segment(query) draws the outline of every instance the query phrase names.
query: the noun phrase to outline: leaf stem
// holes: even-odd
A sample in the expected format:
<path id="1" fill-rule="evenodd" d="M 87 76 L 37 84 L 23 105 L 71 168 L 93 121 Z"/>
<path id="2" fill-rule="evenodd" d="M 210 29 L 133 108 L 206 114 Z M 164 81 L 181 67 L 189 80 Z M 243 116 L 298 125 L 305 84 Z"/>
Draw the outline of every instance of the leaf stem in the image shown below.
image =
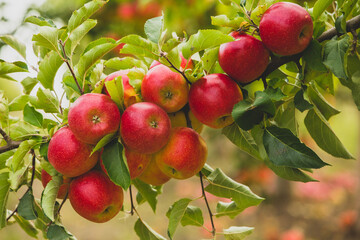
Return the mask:
<path id="1" fill-rule="evenodd" d="M 68 56 L 66 55 L 65 48 L 65 43 L 60 39 L 59 38 L 59 43 L 61 47 L 64 58 L 64 61 L 67 65 L 72 75 L 79 90 L 82 96 L 84 93 L 78 82 L 75 74 L 74 71 L 70 65 Z"/>
<path id="2" fill-rule="evenodd" d="M 204 198 L 209 214 L 212 227 L 212 231 L 211 232 L 214 237 L 216 233 L 216 231 L 215 226 L 213 220 L 213 214 L 211 210 L 205 193 L 203 181 L 203 175 L 201 171 L 199 172 L 201 187 L 202 191 L 202 195 Z"/>
<path id="3" fill-rule="evenodd" d="M 168 58 L 164 52 L 161 52 L 160 55 L 160 57 L 162 57 L 170 64 L 172 68 L 182 75 L 183 77 L 189 85 L 193 84 L 189 81 L 184 72 L 175 67 L 173 64 Z"/>

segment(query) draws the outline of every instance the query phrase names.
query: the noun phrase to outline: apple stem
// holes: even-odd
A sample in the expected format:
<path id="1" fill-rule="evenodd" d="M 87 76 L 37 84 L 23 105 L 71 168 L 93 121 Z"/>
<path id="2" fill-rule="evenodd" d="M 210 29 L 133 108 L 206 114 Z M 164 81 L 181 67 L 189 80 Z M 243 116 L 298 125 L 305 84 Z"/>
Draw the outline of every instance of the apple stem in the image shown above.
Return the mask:
<path id="1" fill-rule="evenodd" d="M 189 85 L 193 84 L 189 81 L 184 72 L 175 67 L 173 64 L 168 58 L 165 54 L 166 53 L 161 52 L 160 55 L 162 57 L 170 64 L 172 68 L 182 75 L 183 77 Z"/>
<path id="2" fill-rule="evenodd" d="M 74 71 L 70 65 L 68 56 L 66 55 L 65 48 L 65 44 L 60 38 L 59 43 L 60 44 L 62 51 L 64 59 L 63 57 L 64 62 L 67 64 L 67 65 L 72 75 L 79 90 L 81 95 L 85 94 L 84 93 L 78 82 L 75 74 Z"/>
<path id="3" fill-rule="evenodd" d="M 132 187 L 130 184 L 129 188 L 129 192 L 130 196 L 131 208 L 130 213 L 133 217 L 135 206 L 134 208 L 133 198 L 132 191 Z"/>
<path id="4" fill-rule="evenodd" d="M 261 77 L 263 83 L 264 89 L 265 91 L 267 89 L 268 85 L 266 79 L 266 77 Z"/>
<path id="5" fill-rule="evenodd" d="M 204 198 L 209 214 L 212 227 L 212 231 L 211 232 L 214 237 L 216 233 L 216 231 L 213 219 L 213 214 L 211 210 L 205 193 L 203 181 L 203 175 L 201 171 L 199 173 L 200 180 L 202 191 L 202 195 Z"/>
<path id="6" fill-rule="evenodd" d="M 189 115 L 189 110 L 190 112 L 189 106 L 190 105 L 186 104 L 183 109 L 183 111 L 185 115 L 186 123 L 188 128 L 193 128 Z"/>

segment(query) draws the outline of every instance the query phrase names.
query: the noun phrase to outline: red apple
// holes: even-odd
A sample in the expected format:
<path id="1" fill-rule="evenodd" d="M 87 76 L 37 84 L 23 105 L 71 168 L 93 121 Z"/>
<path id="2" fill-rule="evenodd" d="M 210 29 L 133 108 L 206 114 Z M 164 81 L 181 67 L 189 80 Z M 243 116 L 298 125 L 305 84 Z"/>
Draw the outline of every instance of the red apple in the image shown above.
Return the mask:
<path id="1" fill-rule="evenodd" d="M 156 66 L 160 65 L 162 64 L 158 61 L 154 60 L 151 64 L 149 68 L 150 69 L 151 69 Z"/>
<path id="2" fill-rule="evenodd" d="M 154 155 L 157 164 L 161 171 L 170 177 L 178 179 L 185 179 L 193 176 L 201 170 L 205 163 L 207 158 L 207 146 L 204 140 L 197 132 L 190 128 L 184 127 L 178 127 L 172 129 L 169 142 L 163 149 Z"/>
<path id="3" fill-rule="evenodd" d="M 167 112 L 175 112 L 179 110 L 187 103 L 188 99 L 188 92 L 189 90 L 188 85 L 184 78 L 178 73 L 171 71 L 167 66 L 160 64 L 150 69 L 143 79 L 141 87 L 141 92 L 142 96 L 145 101 L 154 103 L 158 105 L 163 108 Z"/>
<path id="4" fill-rule="evenodd" d="M 117 16 L 121 19 L 127 21 L 129 21 L 135 18 L 137 10 L 137 3 L 135 2 L 131 3 L 131 2 L 127 3 L 122 3 L 122 4 L 118 6 L 117 11 Z"/>
<path id="5" fill-rule="evenodd" d="M 127 75 L 129 72 L 129 70 L 122 70 L 112 73 L 105 78 L 104 81 L 110 81 L 116 78 L 117 77 L 121 76 L 124 92 L 124 97 L 123 95 L 124 100 L 124 104 L 125 108 L 129 107 L 130 105 L 141 101 L 140 97 L 138 95 L 135 91 L 135 89 L 131 86 L 129 82 L 129 78 Z M 110 96 L 110 95 L 107 90 L 105 85 L 104 84 L 103 91 L 106 95 Z"/>
<path id="6" fill-rule="evenodd" d="M 118 130 L 120 122 L 120 112 L 117 106 L 111 99 L 111 98 L 103 94 L 92 93 L 88 93 L 81 96 L 73 103 L 69 110 L 68 117 L 68 123 L 70 128 L 77 138 L 82 141 L 86 143 L 95 145 L 101 138 L 108 134 L 116 132 Z"/>
<path id="7" fill-rule="evenodd" d="M 313 32 L 313 24 L 310 14 L 303 8 L 296 4 L 288 2 L 279 2 L 272 5 L 262 16 L 259 26 L 260 36 L 265 46 L 271 51 L 279 55 L 291 55 L 299 53 L 306 49 L 311 40 Z"/>
<path id="8" fill-rule="evenodd" d="M 182 53 L 180 52 L 181 62 L 180 68 L 183 69 L 192 69 L 194 68 L 194 64 L 191 58 L 189 61 L 183 57 Z"/>
<path id="9" fill-rule="evenodd" d="M 232 123 L 233 119 L 231 115 L 234 105 L 243 99 L 242 92 L 236 83 L 225 74 L 210 74 L 196 81 L 191 87 L 189 95 L 189 105 L 192 112 L 197 119 L 204 124 L 214 128 L 222 128 Z"/>
<path id="10" fill-rule="evenodd" d="M 130 174 L 130 178 L 133 179 L 137 177 L 141 174 L 142 174 L 145 169 L 148 165 L 151 159 L 151 155 L 147 154 L 142 154 L 132 151 L 129 149 L 125 147 L 125 154 Z M 108 174 L 103 164 L 103 161 L 101 157 L 100 159 L 100 165 L 102 170 L 107 174 Z"/>
<path id="11" fill-rule="evenodd" d="M 138 176 L 138 179 L 148 184 L 155 185 L 153 186 L 158 186 L 162 185 L 170 180 L 171 178 L 164 174 L 159 168 L 156 163 L 156 161 L 153 157 L 145 169 L 143 173 Z"/>
<path id="12" fill-rule="evenodd" d="M 163 109 L 153 103 L 145 102 L 136 103 L 127 108 L 122 115 L 120 130 L 121 136 L 125 145 L 131 150 L 143 154 L 151 154 L 157 152 L 164 146 L 165 146 L 169 138 L 171 125 L 169 117 Z"/>
<path id="13" fill-rule="evenodd" d="M 247 83 L 252 81 L 259 77 L 265 70 L 269 62 L 269 54 L 268 50 L 264 47 L 263 43 L 254 37 L 243 33 L 238 33 L 236 32 L 231 34 L 235 39 L 235 41 L 226 43 L 221 45 L 219 49 L 218 59 L 221 67 L 230 77 L 234 79 L 240 83 Z"/>
<path id="14" fill-rule="evenodd" d="M 93 170 L 73 180 L 70 185 L 69 192 L 69 200 L 74 210 L 83 217 L 91 221 L 99 223 L 105 222 L 113 218 L 121 210 L 123 203 L 123 192 L 122 188 L 114 184 L 102 171 Z"/>
<path id="15" fill-rule="evenodd" d="M 69 186 L 71 179 L 67 177 L 63 176 L 63 182 L 59 189 L 58 193 L 57 194 L 57 198 L 62 199 L 64 199 L 68 191 Z M 49 174 L 43 169 L 41 172 L 41 181 L 44 188 L 45 188 L 48 183 L 49 183 L 52 178 L 53 177 Z"/>
<path id="16" fill-rule="evenodd" d="M 68 127 L 63 127 L 56 132 L 51 139 L 49 144 L 48 151 L 48 157 L 49 161 L 56 170 L 60 173 L 67 177 L 75 177 L 80 175 L 88 171 L 93 168 L 96 164 L 99 158 L 99 152 L 96 152 L 90 156 L 93 148 L 92 146 L 78 140 L 73 133 Z"/>

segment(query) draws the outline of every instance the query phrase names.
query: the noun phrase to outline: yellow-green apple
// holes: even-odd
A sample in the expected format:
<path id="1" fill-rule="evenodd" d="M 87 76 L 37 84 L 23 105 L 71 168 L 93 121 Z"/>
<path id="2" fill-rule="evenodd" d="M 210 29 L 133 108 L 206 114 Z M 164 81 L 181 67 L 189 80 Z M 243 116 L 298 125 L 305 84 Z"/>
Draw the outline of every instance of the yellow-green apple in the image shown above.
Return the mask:
<path id="1" fill-rule="evenodd" d="M 123 192 L 122 188 L 114 184 L 103 172 L 96 170 L 92 170 L 72 180 L 69 189 L 69 200 L 74 210 L 81 216 L 93 222 L 100 223 L 108 221 L 114 217 L 121 210 L 123 203 Z"/>
<path id="2" fill-rule="evenodd" d="M 112 101 L 110 97 L 103 94 L 93 93 L 88 93 L 79 97 L 72 105 L 69 110 L 68 117 L 68 123 L 70 128 L 77 138 L 83 142 L 95 145 L 103 137 L 108 134 L 116 132 L 118 130 L 120 122 L 120 112 L 116 104 Z"/>
<path id="3" fill-rule="evenodd" d="M 129 82 L 129 78 L 127 75 L 129 72 L 129 70 L 122 70 L 115 72 L 108 75 L 104 80 L 105 82 L 107 81 L 111 81 L 117 77 L 121 76 L 124 92 L 124 97 L 123 95 L 125 109 L 126 108 L 130 106 L 130 105 L 141 101 L 140 97 L 139 96 L 135 91 L 135 89 L 131 86 Z M 110 96 L 110 95 L 107 90 L 105 85 L 104 84 L 103 91 L 106 95 Z"/>
<path id="4" fill-rule="evenodd" d="M 133 179 L 137 177 L 141 174 L 142 174 L 145 169 L 148 165 L 151 159 L 152 155 L 148 154 L 143 154 L 132 151 L 129 149 L 125 147 L 125 156 L 127 161 L 128 169 L 129 167 L 130 178 Z M 100 158 L 100 165 L 102 170 L 107 174 L 108 174 L 103 163 L 103 161 L 101 157 Z"/>
<path id="5" fill-rule="evenodd" d="M 57 198 L 62 199 L 64 199 L 68 191 L 69 185 L 71 180 L 72 179 L 64 176 L 63 177 L 63 182 L 60 186 L 59 190 L 57 194 Z M 49 183 L 52 178 L 52 176 L 43 169 L 41 172 L 41 181 L 44 188 L 45 188 L 48 183 Z"/>
<path id="6" fill-rule="evenodd" d="M 179 127 L 187 127 L 187 122 L 184 110 L 180 110 L 180 111 L 173 113 L 169 113 L 168 115 L 170 119 L 172 128 Z M 203 125 L 194 115 L 191 111 L 188 111 L 189 120 L 190 120 L 192 127 L 196 132 L 201 133 L 202 129 L 203 129 Z"/>
<path id="7" fill-rule="evenodd" d="M 150 69 L 143 79 L 141 86 L 141 92 L 142 96 L 145 101 L 154 103 L 158 105 L 163 108 L 167 112 L 175 112 L 179 110 L 187 103 L 188 99 L 188 94 L 189 88 L 187 83 L 183 77 L 178 73 L 174 72 L 164 65 L 160 64 Z"/>
<path id="8" fill-rule="evenodd" d="M 69 127 L 63 127 L 56 132 L 51 139 L 49 144 L 48 151 L 48 159 L 52 166 L 60 173 L 67 177 L 75 177 L 80 175 L 88 171 L 93 168 L 96 164 L 99 158 L 99 152 L 95 152 L 90 156 L 93 148 L 94 147 L 79 140 L 70 129 Z"/>
<path id="9" fill-rule="evenodd" d="M 274 4 L 269 8 L 266 11 L 263 15 L 260 21 L 259 28 L 260 36 L 265 46 L 271 51 L 279 55 L 293 55 L 302 52 L 309 44 L 311 40 L 313 32 L 313 24 L 310 14 L 303 8 L 296 4 L 288 2 L 279 2 Z"/>
<path id="10" fill-rule="evenodd" d="M 192 112 L 197 119 L 204 124 L 213 128 L 222 128 L 232 123 L 233 119 L 231 115 L 234 105 L 243 99 L 242 93 L 239 87 L 231 78 L 224 74 L 210 74 L 200 79 L 193 84 L 192 84 L 189 95 L 189 105 Z"/>
<path id="11" fill-rule="evenodd" d="M 201 170 L 205 163 L 207 158 L 207 146 L 204 140 L 197 132 L 190 128 L 184 127 L 177 127 L 172 129 L 169 142 L 164 148 L 154 155 L 157 164 L 161 171 L 170 177 L 177 179 L 185 179 L 193 176 Z"/>
<path id="12" fill-rule="evenodd" d="M 260 76 L 265 70 L 269 62 L 269 53 L 261 41 L 250 35 L 243 33 L 234 32 L 231 34 L 235 39 L 235 41 L 230 42 L 222 44 L 219 49 L 218 59 L 221 67 L 229 76 L 240 83 L 248 83 L 254 80 Z"/>
<path id="13" fill-rule="evenodd" d="M 171 125 L 169 117 L 165 111 L 154 103 L 146 102 L 139 102 L 141 103 L 136 103 L 127 108 L 122 115 L 120 127 L 120 133 L 123 141 L 126 147 L 133 151 L 144 154 L 151 154 L 156 152 L 166 145 L 169 138 Z"/>
<path id="14" fill-rule="evenodd" d="M 153 156 L 148 165 L 145 169 L 143 173 L 138 176 L 137 178 L 146 183 L 149 184 L 156 186 L 158 186 L 162 185 L 170 180 L 171 178 L 163 173 L 159 168 L 156 163 L 156 161 Z"/>

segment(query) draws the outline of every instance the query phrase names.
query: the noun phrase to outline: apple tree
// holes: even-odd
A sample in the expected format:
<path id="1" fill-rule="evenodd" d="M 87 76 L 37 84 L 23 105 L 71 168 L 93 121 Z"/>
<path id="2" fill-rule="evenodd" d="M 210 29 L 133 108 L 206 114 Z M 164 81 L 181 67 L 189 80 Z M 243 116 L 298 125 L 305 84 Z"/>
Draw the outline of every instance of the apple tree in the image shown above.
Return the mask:
<path id="1" fill-rule="evenodd" d="M 236 17 L 221 15 L 210 17 L 215 29 L 200 29 L 196 34 L 179 36 L 166 27 L 166 17 L 162 16 L 147 20 L 144 27 L 146 38 L 133 34 L 125 36 L 118 40 L 104 37 L 91 42 L 83 50 L 79 48 L 82 39 L 98 22 L 90 17 L 106 4 L 107 0 L 92 0 L 74 12 L 65 26 L 56 26 L 51 20 L 38 16 L 30 16 L 24 21 L 39 26 L 32 38 L 34 52 L 39 62 L 28 62 L 26 47 L 21 40 L 9 35 L 0 36 L 2 41 L 17 51 L 22 60 L 14 62 L 0 61 L 0 77 L 21 83 L 24 93 L 10 102 L 0 92 L 0 229 L 16 222 L 30 237 L 37 238 L 40 233 L 47 239 L 76 239 L 66 229 L 60 215 L 62 207 L 69 197 L 76 212 L 90 220 L 94 219 L 83 215 L 76 205 L 86 205 L 84 200 L 74 203 L 81 195 L 81 183 L 90 169 L 92 175 L 97 177 L 112 189 L 108 195 L 116 195 L 116 207 L 106 209 L 106 213 L 117 209 L 114 215 L 121 210 L 137 218 L 134 229 L 140 239 L 165 239 L 143 220 L 136 206 L 142 204 L 149 204 L 155 214 L 158 194 L 162 194 L 162 186 L 170 179 L 198 178 L 206 213 L 192 203 L 199 196 L 174 200 L 166 215 L 169 219 L 167 237 L 173 239 L 179 226 L 193 225 L 203 228 L 205 215 L 209 217 L 211 228 L 207 230 L 215 237 L 221 235 L 228 239 L 243 239 L 253 231 L 253 227 L 231 226 L 225 229 L 215 229 L 216 218 L 227 216 L 233 219 L 248 207 L 259 205 L 264 199 L 256 194 L 248 187 L 232 179 L 219 168 L 214 169 L 206 161 L 206 143 L 198 133 L 204 125 L 215 128 L 241 150 L 262 162 L 278 176 L 287 180 L 304 182 L 317 181 L 310 175 L 313 171 L 328 165 L 315 152 L 300 141 L 298 123 L 303 120 L 309 134 L 320 148 L 336 158 L 354 159 L 329 125 L 329 119 L 340 112 L 325 99 L 324 94 L 334 94 L 334 82 L 339 80 L 342 85 L 350 89 L 356 106 L 360 109 L 360 50 L 359 46 L 360 10 L 359 2 L 354 0 L 317 0 L 313 6 L 258 0 L 219 0 L 220 4 L 228 5 L 238 13 Z M 150 105 L 164 116 L 161 121 L 150 120 L 150 126 L 160 129 L 162 122 L 168 127 L 166 137 L 155 151 L 149 151 L 142 141 L 159 143 L 156 134 L 152 135 L 138 124 L 145 113 L 117 121 L 115 129 L 102 132 L 95 140 L 91 138 L 93 129 L 80 120 L 74 109 L 97 108 L 91 111 L 101 111 L 96 102 L 85 96 L 104 98 L 115 107 L 111 112 L 118 112 L 123 116 L 129 116 L 144 106 Z M 68 174 L 54 163 L 53 148 L 62 148 L 56 157 L 64 160 L 74 145 L 86 148 L 86 156 L 81 152 L 81 157 L 94 159 L 92 165 L 75 175 Z M 162 82 L 183 85 L 172 91 L 164 90 L 166 99 L 174 99 L 177 92 L 183 91 L 179 105 L 169 107 L 150 92 Z M 183 174 L 176 164 L 163 161 L 165 155 L 167 159 L 175 158 L 187 167 L 200 159 L 195 172 Z M 26 188 L 14 210 L 7 207 L 8 198 L 22 187 Z M 132 165 L 141 158 L 153 161 L 152 168 L 137 164 L 134 169 L 148 172 L 147 177 L 140 173 L 135 178 Z M 45 187 L 40 197 L 33 194 L 33 182 L 37 179 L 43 181 Z M 231 200 L 227 202 L 218 201 L 216 207 L 210 205 L 206 197 L 210 194 Z M 106 54 L 121 44 L 123 57 L 106 58 Z M 20 72 L 29 75 L 23 79 L 14 79 L 11 74 Z M 55 79 L 61 79 L 62 91 L 54 87 Z M 176 139 L 180 132 L 187 132 L 192 137 Z M 68 70 L 60 77 L 58 69 L 65 64 Z M 130 200 L 124 200 L 122 191 L 130 191 Z M 123 201 L 130 201 L 130 209 L 121 208 Z M 91 123 L 99 122 L 101 117 L 91 115 Z M 23 116 L 16 118 L 11 114 L 20 110 Z M 59 139 L 61 131 L 72 137 Z M 299 118 L 297 112 L 305 113 L 305 119 Z M 81 137 L 75 128 L 83 128 Z M 128 153 L 133 144 L 136 153 Z M 156 157 L 144 157 L 145 152 Z M 76 172 L 83 166 L 76 166 Z M 108 74 L 118 71 L 115 75 Z"/>

